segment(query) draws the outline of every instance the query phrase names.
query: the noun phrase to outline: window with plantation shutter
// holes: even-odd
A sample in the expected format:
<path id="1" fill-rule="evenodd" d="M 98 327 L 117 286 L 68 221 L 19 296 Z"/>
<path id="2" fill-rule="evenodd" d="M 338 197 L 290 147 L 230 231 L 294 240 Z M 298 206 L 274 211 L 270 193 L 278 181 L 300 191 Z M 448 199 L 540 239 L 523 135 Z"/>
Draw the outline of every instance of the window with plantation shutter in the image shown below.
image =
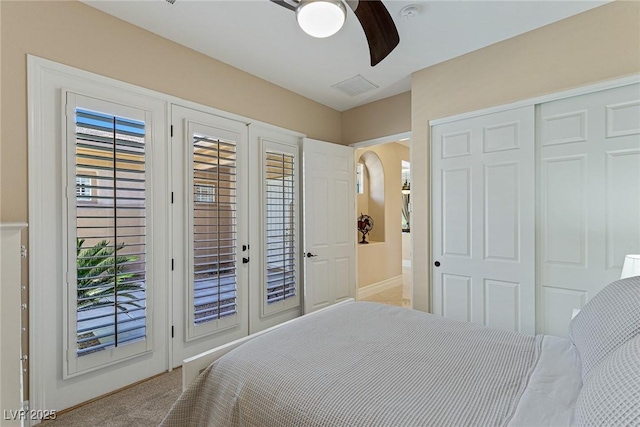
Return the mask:
<path id="1" fill-rule="evenodd" d="M 69 202 L 73 213 L 69 225 L 75 232 L 74 256 L 68 258 L 74 263 L 76 323 L 76 355 L 79 359 L 144 341 L 147 337 L 147 258 L 146 158 L 147 144 L 145 122 L 145 112 L 132 109 L 136 117 L 130 117 L 83 106 L 80 99 L 74 111 L 74 130 L 75 138 L 73 142 L 75 198 Z M 103 102 L 106 111 L 113 105 Z M 130 356 L 134 349 L 130 348 L 124 356 Z M 143 344 L 141 351 L 147 350 Z"/>
<path id="2" fill-rule="evenodd" d="M 243 258 L 248 258 L 248 231 L 249 227 L 247 149 L 248 126 L 244 123 L 178 105 L 171 105 L 173 136 L 171 140 L 172 170 L 171 182 L 174 201 L 171 207 L 173 236 L 170 251 L 175 263 L 171 276 L 173 315 L 171 350 L 173 361 L 183 360 L 202 352 L 240 338 L 247 334 L 249 321 L 248 296 L 249 264 L 243 264 Z"/>
<path id="3" fill-rule="evenodd" d="M 264 194 L 265 248 L 265 267 L 266 305 L 263 311 L 267 314 L 287 308 L 298 303 L 298 279 L 299 275 L 298 266 L 298 242 L 297 229 L 298 221 L 297 148 L 273 142 L 265 142 L 263 154 L 263 166 L 265 187 Z"/>

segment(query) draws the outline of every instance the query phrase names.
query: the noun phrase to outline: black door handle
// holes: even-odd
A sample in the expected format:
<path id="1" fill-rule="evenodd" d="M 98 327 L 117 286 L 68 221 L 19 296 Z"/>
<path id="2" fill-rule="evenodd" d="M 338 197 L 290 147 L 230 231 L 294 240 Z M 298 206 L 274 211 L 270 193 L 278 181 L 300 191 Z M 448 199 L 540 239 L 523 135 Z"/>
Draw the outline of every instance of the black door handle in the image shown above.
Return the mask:
<path id="1" fill-rule="evenodd" d="M 306 255 L 307 258 L 313 257 L 317 257 L 318 255 L 310 253 L 312 252 L 307 252 Z"/>
<path id="2" fill-rule="evenodd" d="M 434 267 L 438 267 L 442 264 L 438 261 L 435 261 L 434 265 L 436 266 Z"/>

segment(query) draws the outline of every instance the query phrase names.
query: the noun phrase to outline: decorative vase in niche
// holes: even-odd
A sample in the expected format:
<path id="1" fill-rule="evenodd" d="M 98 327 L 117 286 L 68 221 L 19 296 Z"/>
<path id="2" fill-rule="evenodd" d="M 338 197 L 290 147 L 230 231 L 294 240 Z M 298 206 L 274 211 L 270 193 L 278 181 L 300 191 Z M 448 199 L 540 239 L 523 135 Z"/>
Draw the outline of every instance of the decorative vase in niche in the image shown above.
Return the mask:
<path id="1" fill-rule="evenodd" d="M 362 244 L 366 244 L 370 243 L 366 240 L 366 235 L 370 232 L 374 225 L 373 219 L 369 215 L 361 214 L 357 220 L 357 224 L 358 230 L 362 235 L 362 240 L 358 243 Z"/>

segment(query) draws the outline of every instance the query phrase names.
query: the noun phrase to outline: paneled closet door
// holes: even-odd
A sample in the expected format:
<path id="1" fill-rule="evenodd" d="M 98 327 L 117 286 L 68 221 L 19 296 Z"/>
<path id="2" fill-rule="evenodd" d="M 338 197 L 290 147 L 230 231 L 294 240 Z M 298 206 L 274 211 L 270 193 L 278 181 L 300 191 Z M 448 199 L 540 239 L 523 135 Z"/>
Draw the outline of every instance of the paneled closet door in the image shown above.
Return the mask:
<path id="1" fill-rule="evenodd" d="M 538 280 L 539 286 L 539 330 L 546 334 L 567 336 L 572 310 L 580 308 L 607 284 L 619 278 L 625 254 L 640 253 L 640 85 L 636 84 L 546 103 L 540 106 L 538 130 L 540 144 L 539 151 L 539 209 L 540 221 L 538 254 L 539 262 Z"/>
<path id="2" fill-rule="evenodd" d="M 244 261 L 248 239 L 248 135 L 247 124 L 194 110 L 172 105 L 173 136 L 171 141 L 172 197 L 172 256 L 173 260 L 172 283 L 173 338 L 172 366 L 179 366 L 183 359 L 247 335 L 248 331 L 248 266 Z"/>
<path id="3" fill-rule="evenodd" d="M 432 272 L 432 308 L 434 313 L 453 319 L 528 333 L 535 333 L 535 316 L 534 201 L 534 107 L 532 106 L 432 126 L 432 234 L 433 247 Z"/>

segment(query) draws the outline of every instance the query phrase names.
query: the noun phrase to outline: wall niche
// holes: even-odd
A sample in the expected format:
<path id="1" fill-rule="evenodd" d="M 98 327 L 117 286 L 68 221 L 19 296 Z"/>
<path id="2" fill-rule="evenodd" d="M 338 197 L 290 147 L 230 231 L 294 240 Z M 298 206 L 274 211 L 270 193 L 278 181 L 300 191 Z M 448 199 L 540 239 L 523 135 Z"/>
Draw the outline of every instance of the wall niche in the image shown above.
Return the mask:
<path id="1" fill-rule="evenodd" d="M 364 165 L 358 168 L 360 172 L 359 181 L 361 184 L 357 197 L 357 214 L 368 214 L 374 221 L 374 227 L 367 236 L 367 240 L 374 242 L 385 242 L 385 180 L 383 164 L 380 158 L 375 152 L 369 150 L 362 153 L 358 160 L 358 164 Z"/>

